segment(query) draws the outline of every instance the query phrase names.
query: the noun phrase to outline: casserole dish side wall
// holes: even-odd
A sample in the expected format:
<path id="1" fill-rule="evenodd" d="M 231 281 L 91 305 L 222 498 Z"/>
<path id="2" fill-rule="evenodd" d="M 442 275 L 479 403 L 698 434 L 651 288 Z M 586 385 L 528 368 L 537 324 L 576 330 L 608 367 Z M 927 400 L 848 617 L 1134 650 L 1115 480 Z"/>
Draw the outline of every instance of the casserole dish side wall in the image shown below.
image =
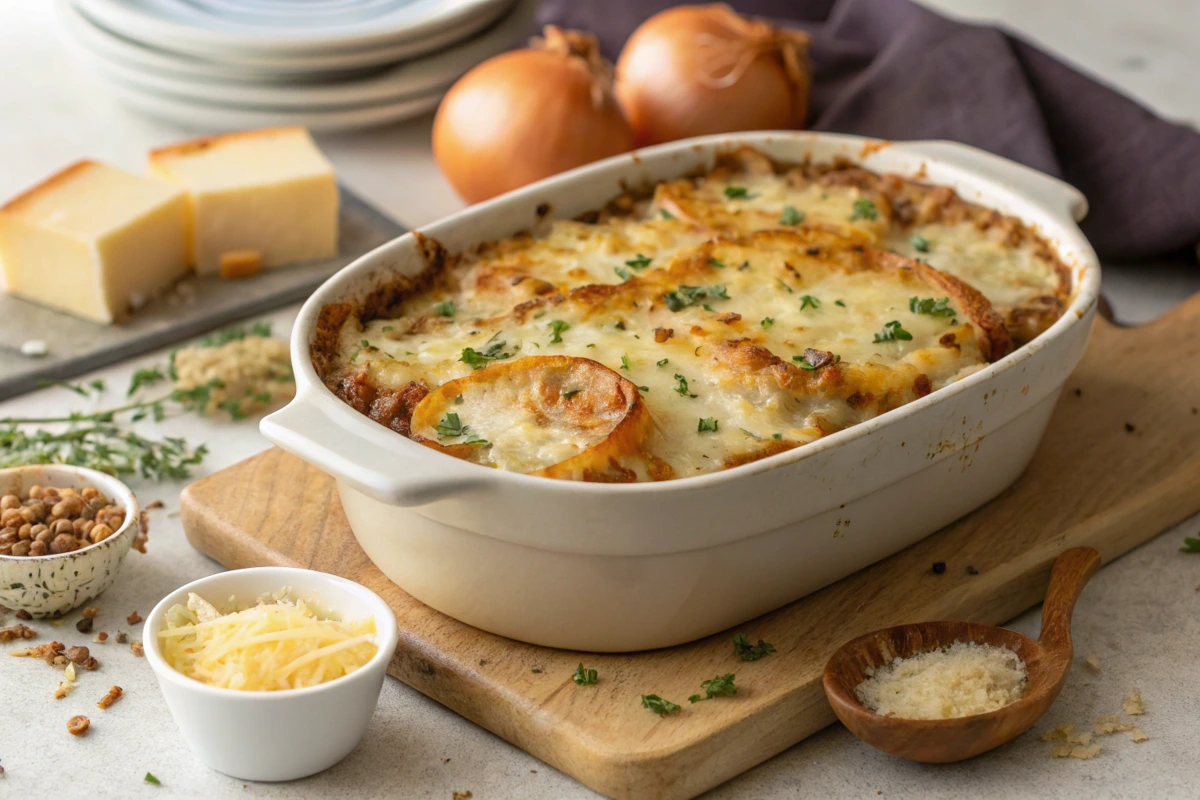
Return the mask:
<path id="1" fill-rule="evenodd" d="M 1043 336 L 994 365 L 901 408 L 798 449 L 725 472 L 654 484 L 601 485 L 543 479 L 489 470 L 432 452 L 365 418 L 327 391 L 313 372 L 308 346 L 317 314 L 324 304 L 362 295 L 392 272 L 413 273 L 423 266 L 411 235 L 384 246 L 331 278 L 305 305 L 293 334 L 292 351 L 299 389 L 296 401 L 262 423 L 267 438 L 337 477 L 350 524 L 369 555 L 389 577 L 418 598 L 468 623 L 531 642 L 596 650 L 624 650 L 663 646 L 710 633 L 785 604 L 896 551 L 985 502 L 1012 482 L 1032 455 L 1063 383 L 1084 352 L 1100 281 L 1094 255 L 1069 217 L 1083 202 L 1068 186 L 980 151 L 944 143 L 889 144 L 859 160 L 870 168 L 916 175 L 955 187 L 962 196 L 1036 223 L 1074 271 L 1076 294 L 1070 309 Z M 866 139 L 818 134 L 770 134 L 717 137 L 667 145 L 582 168 L 467 210 L 424 231 L 454 251 L 510 234 L 533 223 L 537 206 L 549 201 L 555 216 L 571 216 L 602 205 L 621 185 L 676 177 L 707 165 L 718 146 L 748 144 L 783 162 L 865 153 Z M 585 595 L 601 615 L 569 607 L 568 597 Z M 852 520 L 836 537 L 837 518 Z"/>

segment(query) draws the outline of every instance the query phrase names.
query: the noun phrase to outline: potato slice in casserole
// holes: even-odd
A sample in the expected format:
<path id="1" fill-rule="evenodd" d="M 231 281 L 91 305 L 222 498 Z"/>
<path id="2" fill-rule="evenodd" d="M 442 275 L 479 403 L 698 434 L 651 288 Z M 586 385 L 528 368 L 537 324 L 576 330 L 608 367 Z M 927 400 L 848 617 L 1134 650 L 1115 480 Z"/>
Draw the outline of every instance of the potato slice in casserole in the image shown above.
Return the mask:
<path id="1" fill-rule="evenodd" d="M 966 243 L 953 274 L 881 246 L 898 237 L 897 214 L 925 218 L 912 207 L 942 190 L 925 186 L 926 195 L 854 166 L 780 168 L 752 151 L 740 151 L 705 176 L 662 184 L 640 199 L 626 196 L 584 219 L 554 221 L 536 235 L 520 235 L 455 258 L 423 238 L 429 270 L 370 306 L 332 305 L 323 309 L 313 347 L 314 363 L 329 389 L 367 416 L 433 449 L 487 466 L 549 477 L 599 481 L 663 480 L 721 470 L 773 455 L 890 411 L 964 377 L 1005 355 L 1014 344 L 1008 321 L 1026 338 L 1055 317 L 1062 295 L 1056 265 L 1029 254 L 1046 245 L 1031 232 L 956 198 L 934 197 L 939 209 L 967 208 L 966 219 L 939 218 Z M 991 276 L 994 249 L 1026 248 L 1022 268 Z M 1013 302 L 1001 314 L 967 273 Z"/>
<path id="2" fill-rule="evenodd" d="M 424 398 L 414 409 L 411 422 L 412 438 L 451 455 L 485 465 L 544 476 L 619 481 L 636 479 L 630 468 L 646 464 L 644 449 L 652 428 L 651 417 L 635 385 L 612 370 L 590 359 L 564 356 L 531 356 L 489 366 L 443 384 Z"/>

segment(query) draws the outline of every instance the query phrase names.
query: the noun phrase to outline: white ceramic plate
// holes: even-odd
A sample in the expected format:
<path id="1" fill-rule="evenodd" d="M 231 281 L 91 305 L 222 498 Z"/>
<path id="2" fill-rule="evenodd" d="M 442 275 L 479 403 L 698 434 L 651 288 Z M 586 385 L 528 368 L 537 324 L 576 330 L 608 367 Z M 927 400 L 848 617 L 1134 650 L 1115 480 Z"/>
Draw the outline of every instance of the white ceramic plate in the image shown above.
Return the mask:
<path id="1" fill-rule="evenodd" d="M 413 50 L 405 55 L 415 55 L 473 34 L 500 15 L 511 2 L 504 0 L 322 0 L 304 3 L 264 0 L 75 0 L 77 7 L 92 20 L 129 39 L 174 52 L 205 56 L 312 56 L 408 43 Z M 246 13 L 233 13 L 234 6 Z"/>
<path id="2" fill-rule="evenodd" d="M 78 41 L 84 59 L 104 77 L 148 92 L 166 94 L 188 100 L 219 105 L 263 106 L 278 110 L 328 109 L 396 101 L 446 90 L 460 76 L 479 63 L 516 45 L 532 23 L 538 0 L 520 0 L 514 11 L 482 35 L 463 44 L 424 58 L 404 63 L 362 79 L 306 85 L 269 84 L 240 81 L 228 82 L 175 75 L 128 64 L 90 47 L 82 37 Z"/>
<path id="3" fill-rule="evenodd" d="M 352 108 L 298 111 L 265 108 L 211 105 L 153 93 L 116 81 L 110 81 L 108 87 L 124 104 L 146 115 L 203 133 L 210 133 L 272 127 L 301 125 L 318 132 L 346 131 L 385 125 L 418 116 L 436 108 L 445 92 L 437 91 L 430 94 L 394 102 Z"/>

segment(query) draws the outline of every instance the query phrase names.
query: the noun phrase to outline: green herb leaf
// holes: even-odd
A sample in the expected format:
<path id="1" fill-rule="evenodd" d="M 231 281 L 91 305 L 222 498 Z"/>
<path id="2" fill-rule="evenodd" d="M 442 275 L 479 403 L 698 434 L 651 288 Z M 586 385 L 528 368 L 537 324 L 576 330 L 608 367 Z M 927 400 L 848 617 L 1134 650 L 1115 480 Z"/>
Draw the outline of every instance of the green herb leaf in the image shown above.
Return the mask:
<path id="1" fill-rule="evenodd" d="M 773 325 L 775 321 L 772 317 L 764 317 L 760 323 L 763 329 L 767 329 Z"/>
<path id="2" fill-rule="evenodd" d="M 666 293 L 662 296 L 671 311 L 677 312 L 689 306 L 703 304 L 704 300 L 730 299 L 727 293 L 725 284 L 716 284 L 707 286 L 691 286 L 681 285 L 678 290 Z"/>
<path id="3" fill-rule="evenodd" d="M 771 438 L 778 440 L 782 440 L 782 434 L 780 433 L 773 433 Z"/>
<path id="4" fill-rule="evenodd" d="M 564 399 L 568 400 L 578 394 L 583 390 L 580 389 L 573 389 L 571 390 L 563 391 L 561 395 Z"/>
<path id="5" fill-rule="evenodd" d="M 240 341 L 250 336 L 262 338 L 270 338 L 272 329 L 271 322 L 261 321 L 253 324 L 249 330 L 240 325 L 224 329 L 203 339 L 200 343 L 200 347 L 219 347 L 234 341 Z"/>
<path id="6" fill-rule="evenodd" d="M 762 437 L 748 430 L 743 428 L 738 428 L 742 433 L 747 436 L 756 439 L 762 439 Z"/>
<path id="7" fill-rule="evenodd" d="M 445 317 L 453 317 L 458 310 L 452 300 L 447 300 L 435 304 L 433 308 L 434 312 Z"/>
<path id="8" fill-rule="evenodd" d="M 459 415 L 456 413 L 447 413 L 447 415 L 439 422 L 435 428 L 439 438 L 454 438 L 465 434 L 469 426 L 464 426 L 461 422 Z"/>
<path id="9" fill-rule="evenodd" d="M 689 387 L 687 379 L 680 374 L 675 374 L 674 377 L 677 383 L 675 391 L 682 396 L 693 398 L 698 396 L 689 392 Z"/>
<path id="10" fill-rule="evenodd" d="M 381 332 L 390 332 L 395 330 L 394 326 L 388 325 L 390 326 L 384 326 L 381 328 Z"/>
<path id="11" fill-rule="evenodd" d="M 916 314 L 922 314 L 937 317 L 948 317 L 952 318 L 956 316 L 955 310 L 948 305 L 950 301 L 948 297 L 944 297 L 936 301 L 932 298 L 920 298 L 913 296 L 910 300 L 910 311 Z"/>
<path id="12" fill-rule="evenodd" d="M 923 253 L 929 252 L 930 248 L 930 242 L 924 237 L 919 234 L 914 233 L 910 238 L 910 243 L 916 251 Z"/>
<path id="13" fill-rule="evenodd" d="M 759 639 L 757 645 L 752 645 L 747 637 L 743 634 L 738 633 L 733 636 L 733 648 L 734 654 L 744 661 L 754 661 L 764 656 L 775 652 L 775 647 L 770 643 Z M 779 434 L 775 434 L 776 438 L 781 438 Z"/>
<path id="14" fill-rule="evenodd" d="M 913 339 L 912 334 L 901 327 L 901 322 L 894 320 L 885 324 L 884 329 L 880 332 L 875 334 L 874 343 L 889 342 L 891 341 L 902 340 L 908 341 Z"/>
<path id="15" fill-rule="evenodd" d="M 779 220 L 780 224 L 791 226 L 795 226 L 804 221 L 806 214 L 798 210 L 794 207 L 790 205 L 785 205 L 782 215 Z"/>
<path id="16" fill-rule="evenodd" d="M 650 266 L 652 259 L 638 252 L 636 258 L 626 261 L 625 264 L 637 270 L 641 270 Z"/>
<path id="17" fill-rule="evenodd" d="M 742 264 L 737 267 L 737 271 L 743 271 L 747 270 L 750 266 L 748 260 L 744 260 Z"/>
<path id="18" fill-rule="evenodd" d="M 789 293 L 794 293 L 793 289 L 781 279 L 777 279 L 779 285 Z"/>
<path id="19" fill-rule="evenodd" d="M 853 205 L 853 213 L 849 220 L 854 221 L 859 219 L 872 220 L 876 220 L 878 216 L 878 210 L 875 204 L 871 199 L 866 198 L 862 198 L 855 201 Z"/>
<path id="20" fill-rule="evenodd" d="M 820 305 L 819 299 L 807 294 L 801 297 L 801 302 L 800 311 L 809 308 L 817 309 Z"/>
<path id="21" fill-rule="evenodd" d="M 1192 553 L 1200 553 L 1200 538 L 1192 537 L 1185 537 L 1183 546 L 1181 548 L 1181 552 Z"/>
<path id="22" fill-rule="evenodd" d="M 669 220 L 673 220 L 677 218 L 665 209 L 659 209 L 659 213 L 662 219 Z"/>
<path id="23" fill-rule="evenodd" d="M 660 360 L 655 364 L 659 367 L 662 367 L 669 363 L 669 359 L 665 358 Z"/>
<path id="24" fill-rule="evenodd" d="M 806 355 L 794 355 L 792 358 L 800 368 L 810 371 L 814 371 L 819 368 L 809 362 Z"/>
<path id="25" fill-rule="evenodd" d="M 161 785 L 160 780 L 151 773 L 147 772 L 144 777 L 144 782 L 149 783 L 155 785 Z"/>
<path id="26" fill-rule="evenodd" d="M 621 357 L 621 370 L 630 371 L 630 365 L 627 354 L 623 354 Z"/>
<path id="27" fill-rule="evenodd" d="M 665 716 L 668 714 L 679 710 L 680 706 L 662 698 L 654 693 L 649 695 L 641 695 L 642 706 L 661 716 Z"/>
<path id="28" fill-rule="evenodd" d="M 834 301 L 835 305 L 837 305 L 841 307 L 846 308 L 846 305 L 843 300 L 839 299 L 838 299 Z"/>
<path id="29" fill-rule="evenodd" d="M 594 669 L 586 669 L 581 661 L 578 666 L 572 678 L 577 685 L 581 686 L 596 685 L 598 678 L 598 671 Z"/>
<path id="30" fill-rule="evenodd" d="M 554 320 L 550 322 L 548 327 L 551 333 L 550 344 L 556 344 L 562 342 L 561 334 L 571 328 L 570 324 L 562 320 Z"/>
<path id="31" fill-rule="evenodd" d="M 728 186 L 724 188 L 724 196 L 729 199 L 753 199 L 759 196 L 757 193 L 750 193 L 746 187 L 738 186 Z"/>
<path id="32" fill-rule="evenodd" d="M 722 269 L 726 267 L 724 263 L 717 259 L 709 257 L 708 261 L 709 265 L 715 268 Z"/>
<path id="33" fill-rule="evenodd" d="M 718 430 L 719 420 L 711 417 L 706 418 L 700 418 L 698 424 L 698 432 L 717 432 Z"/>
<path id="34" fill-rule="evenodd" d="M 506 341 L 489 341 L 490 343 L 482 353 L 470 347 L 464 348 L 459 361 L 467 364 L 476 370 L 484 367 L 489 361 L 505 359 L 511 357 L 512 353 L 503 351 L 506 346 Z M 499 335 L 499 331 L 493 338 Z"/>
<path id="35" fill-rule="evenodd" d="M 630 280 L 632 276 L 630 272 L 623 267 L 617 266 L 614 268 L 614 272 L 624 281 Z"/>
<path id="36" fill-rule="evenodd" d="M 718 696 L 724 695 L 729 696 L 736 695 L 737 689 L 734 683 L 735 675 L 731 674 L 719 675 L 712 679 L 701 682 L 701 686 L 705 691 L 706 696 L 696 695 L 689 697 L 689 702 L 698 702 L 704 700 L 710 700 Z"/>

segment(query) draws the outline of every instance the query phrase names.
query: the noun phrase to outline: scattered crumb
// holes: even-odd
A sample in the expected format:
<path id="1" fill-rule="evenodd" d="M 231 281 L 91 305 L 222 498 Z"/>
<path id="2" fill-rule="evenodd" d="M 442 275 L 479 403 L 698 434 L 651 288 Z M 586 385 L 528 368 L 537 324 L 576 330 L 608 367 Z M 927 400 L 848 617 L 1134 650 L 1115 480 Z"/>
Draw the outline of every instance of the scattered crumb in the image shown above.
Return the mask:
<path id="1" fill-rule="evenodd" d="M 468 790 L 464 791 L 454 791 L 452 795 L 452 800 L 468 800 L 473 797 L 472 792 Z"/>
<path id="2" fill-rule="evenodd" d="M 1040 741 L 1044 742 L 1057 741 L 1066 741 L 1071 734 L 1073 726 L 1068 724 L 1066 725 L 1058 725 L 1053 729 L 1045 733 L 1040 737 Z"/>
<path id="3" fill-rule="evenodd" d="M 99 609 L 95 607 L 85 607 L 82 611 L 82 616 L 87 619 L 94 619 L 99 614 Z"/>
<path id="4" fill-rule="evenodd" d="M 1109 715 L 1100 715 L 1094 720 L 1093 727 L 1094 732 L 1100 735 L 1110 735 L 1114 733 L 1131 730 L 1134 726 L 1132 723 L 1122 723 L 1118 715 L 1113 714 Z"/>
<path id="5" fill-rule="evenodd" d="M 1051 748 L 1050 754 L 1052 758 L 1060 758 L 1067 757 L 1071 754 L 1071 750 L 1073 749 L 1072 745 L 1056 745 Z"/>
<path id="6" fill-rule="evenodd" d="M 143 619 L 138 612 L 135 610 L 126 617 L 127 624 L 134 625 L 142 621 Z"/>
<path id="7" fill-rule="evenodd" d="M 1125 698 L 1122 704 L 1122 709 L 1126 714 L 1133 715 L 1142 715 L 1146 713 L 1139 690 L 1135 689 L 1132 694 Z"/>
<path id="8" fill-rule="evenodd" d="M 106 694 L 96 705 L 99 709 L 106 709 L 110 707 L 123 696 L 123 691 L 121 687 L 114 685 L 110 689 Z"/>
<path id="9" fill-rule="evenodd" d="M 47 343 L 43 340 L 37 339 L 31 339 L 25 341 L 21 344 L 20 351 L 22 355 L 28 358 L 41 358 L 46 356 L 49 351 Z"/>
<path id="10" fill-rule="evenodd" d="M 1086 746 L 1090 744 L 1093 736 L 1092 732 L 1086 732 L 1080 735 L 1068 738 L 1068 742 L 1075 743 Z"/>
<path id="11" fill-rule="evenodd" d="M 75 688 L 75 684 L 70 680 L 65 680 L 60 682 L 58 687 L 55 691 L 53 695 L 55 699 L 63 699 L 69 695 Z"/>
<path id="12" fill-rule="evenodd" d="M 130 648 L 132 653 L 136 656 L 140 657 L 144 656 L 144 648 L 142 642 L 136 641 L 131 643 Z"/>
<path id="13" fill-rule="evenodd" d="M 93 640 L 94 643 L 102 643 L 106 642 L 109 636 L 107 632 L 101 632 L 97 633 Z"/>
<path id="14" fill-rule="evenodd" d="M 164 508 L 164 504 L 161 499 L 157 499 L 145 506 L 145 510 L 154 510 Z"/>
<path id="15" fill-rule="evenodd" d="M 1129 433 L 1133 433 L 1136 429 L 1133 423 L 1126 422 L 1124 426 L 1125 430 Z"/>
<path id="16" fill-rule="evenodd" d="M 946 565 L 944 561 L 939 561 L 932 564 L 932 571 L 936 574 L 943 574 L 946 570 Z"/>
<path id="17" fill-rule="evenodd" d="M 93 628 L 93 620 L 85 617 L 79 620 L 75 626 L 78 632 L 88 634 Z"/>
<path id="18" fill-rule="evenodd" d="M 117 631 L 115 635 L 115 642 L 122 644 L 127 643 L 128 640 L 127 633 L 123 631 Z"/>
<path id="19" fill-rule="evenodd" d="M 451 761 L 451 757 L 447 757 L 443 759 L 443 764 L 449 763 Z"/>
<path id="20" fill-rule="evenodd" d="M 486 666 L 489 662 L 485 659 L 480 659 L 479 662 L 479 666 Z"/>
<path id="21" fill-rule="evenodd" d="M 1088 746 L 1073 746 L 1069 754 L 1072 757 L 1086 760 L 1094 758 L 1101 751 L 1101 746 L 1097 744 Z"/>
<path id="22" fill-rule="evenodd" d="M 23 624 L 17 624 L 10 627 L 0 629 L 0 642 L 6 642 L 18 639 L 31 639 L 36 637 L 36 631 Z"/>
<path id="23" fill-rule="evenodd" d="M 73 735 L 78 737 L 86 734 L 90 727 L 90 721 L 88 717 L 79 715 L 70 718 L 67 724 L 68 731 Z"/>
<path id="24" fill-rule="evenodd" d="M 1100 673 L 1101 669 L 1100 663 L 1098 657 L 1093 653 L 1088 653 L 1085 662 L 1087 668 L 1096 673 Z"/>
<path id="25" fill-rule="evenodd" d="M 1146 741 L 1149 737 L 1138 727 L 1133 727 L 1129 732 L 1130 739 L 1135 742 L 1139 742 Z"/>

